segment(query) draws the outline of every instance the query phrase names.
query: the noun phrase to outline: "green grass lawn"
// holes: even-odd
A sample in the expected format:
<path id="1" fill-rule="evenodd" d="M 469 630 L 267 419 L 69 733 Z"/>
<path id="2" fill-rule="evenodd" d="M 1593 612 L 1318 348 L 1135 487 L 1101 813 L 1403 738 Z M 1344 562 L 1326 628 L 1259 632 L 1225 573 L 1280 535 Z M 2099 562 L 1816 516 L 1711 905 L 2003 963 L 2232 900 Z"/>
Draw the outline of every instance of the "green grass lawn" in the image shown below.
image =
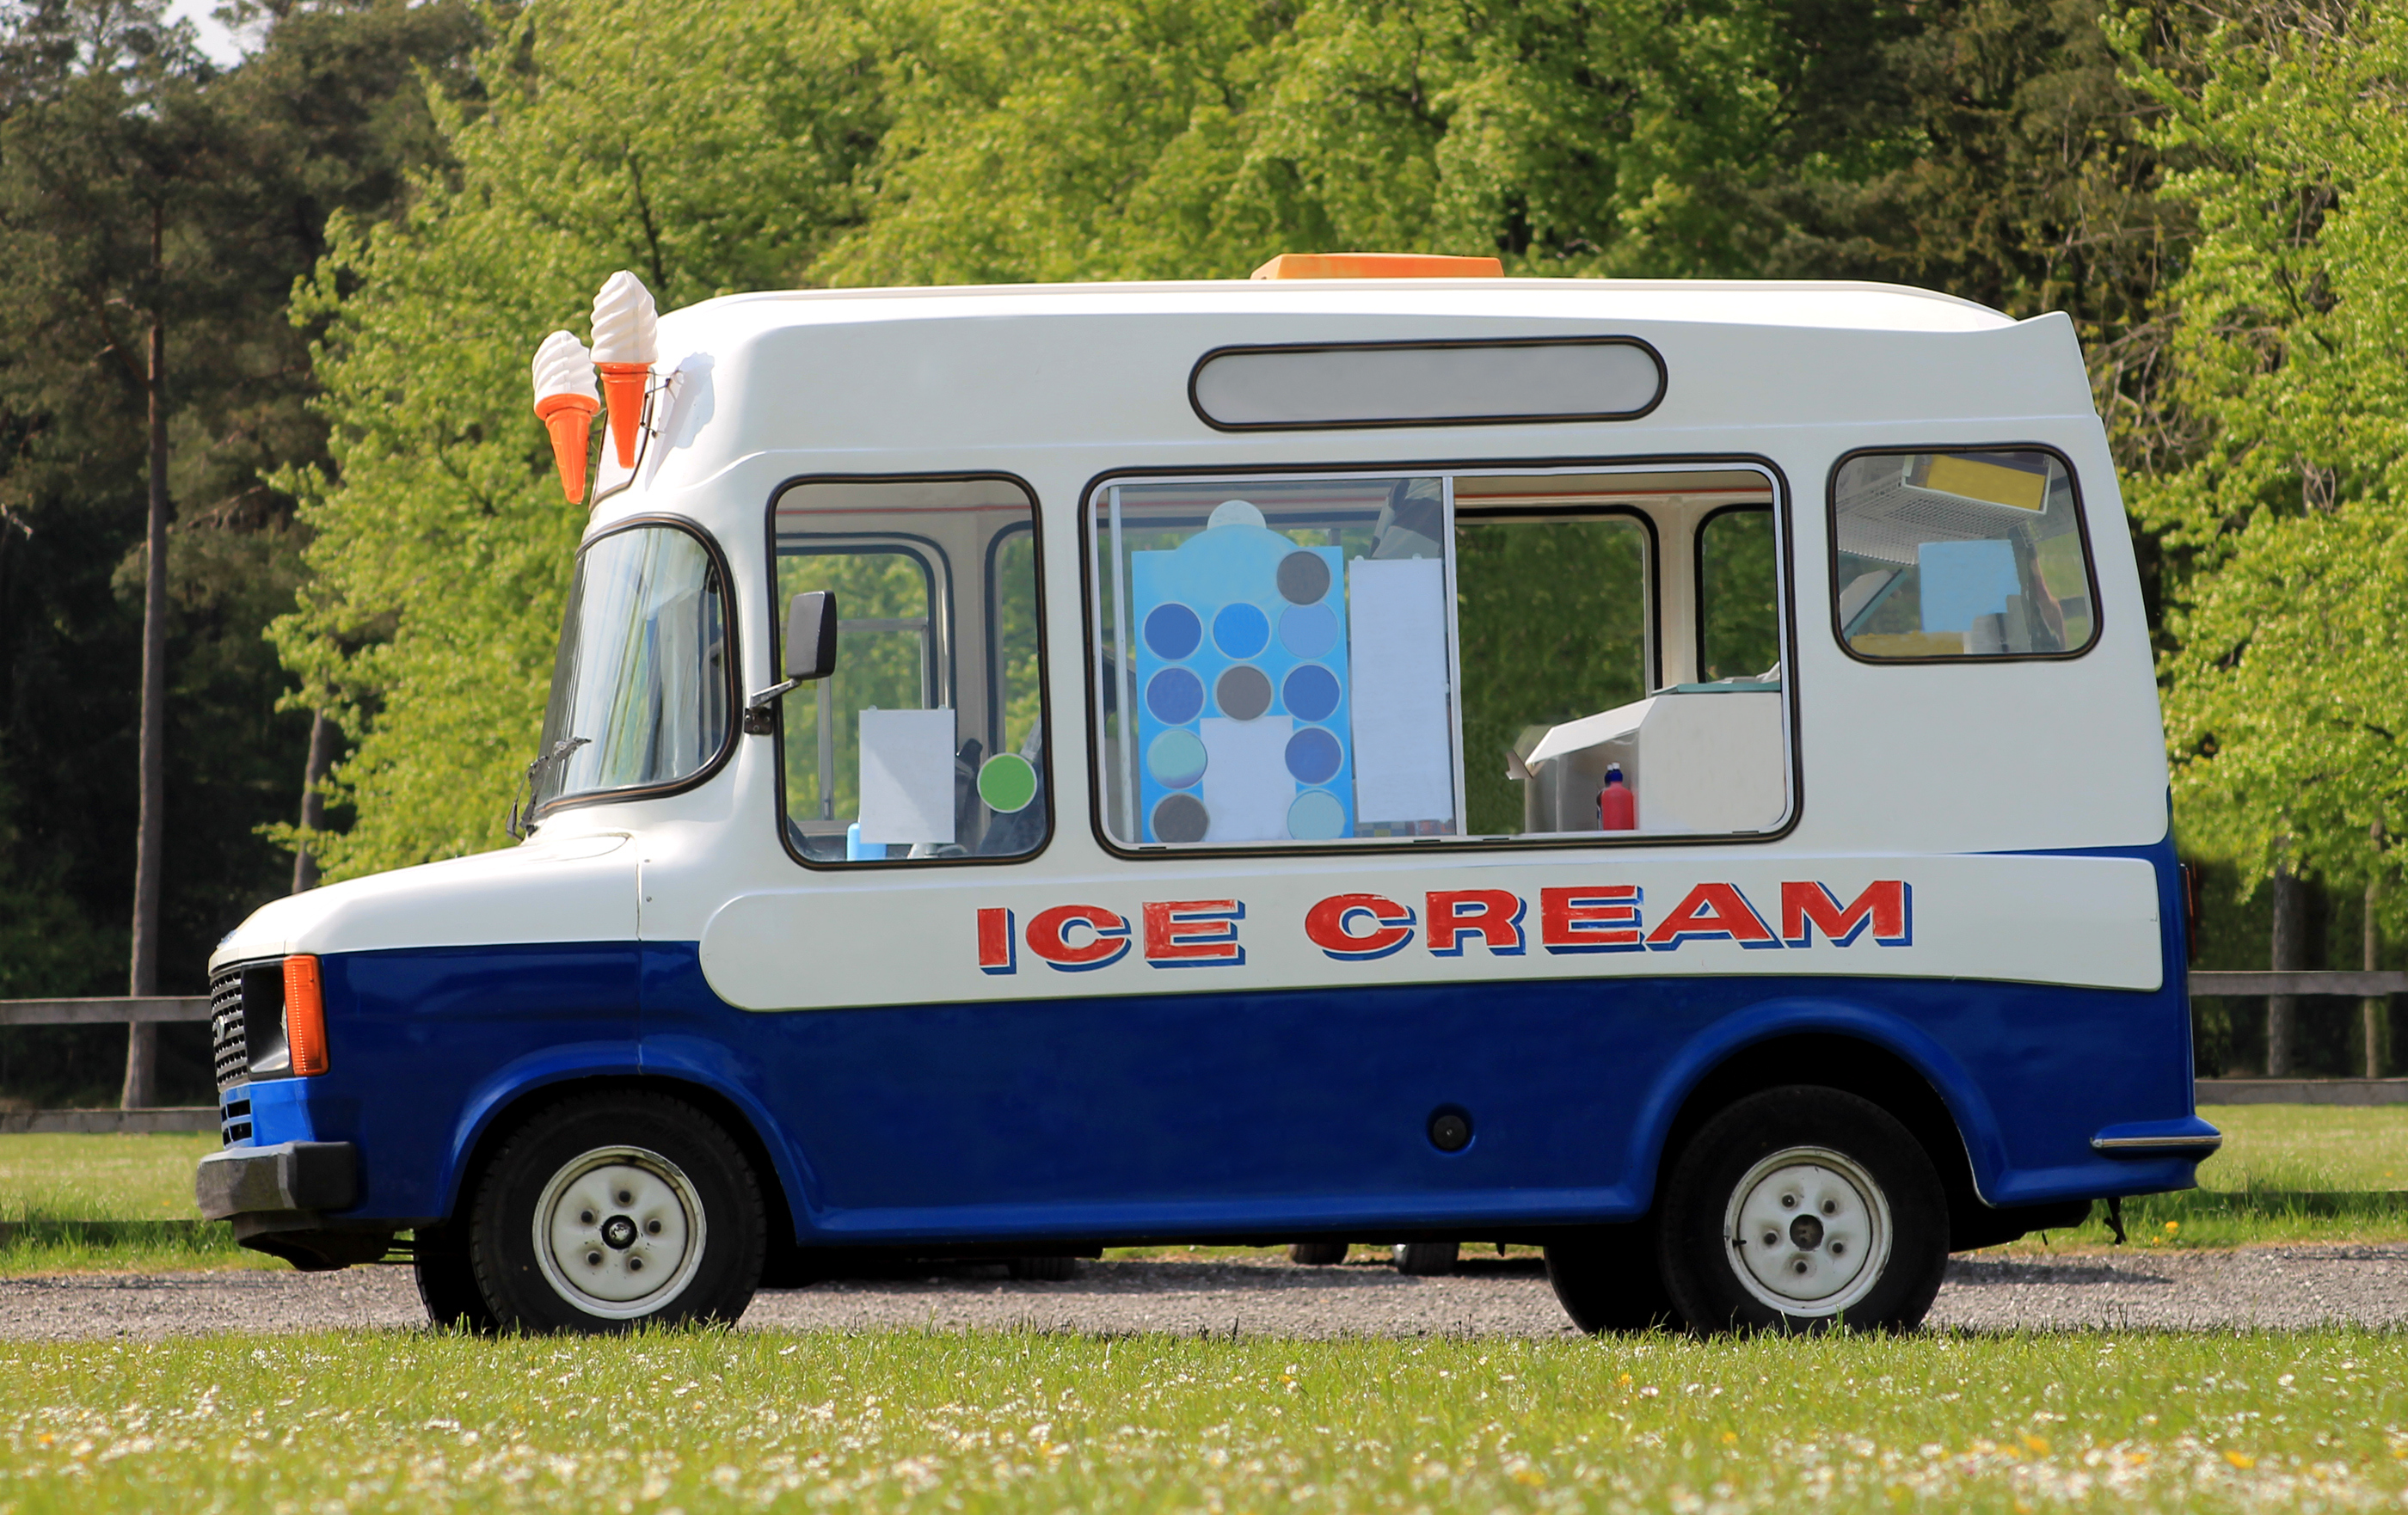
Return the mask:
<path id="1" fill-rule="evenodd" d="M 0 1134 L 0 1225 L 9 1226 L 6 1244 L 0 1244 L 0 1276 L 64 1271 L 148 1271 L 205 1267 L 284 1265 L 237 1247 L 225 1225 L 200 1225 L 194 1192 L 194 1169 L 201 1157 L 222 1146 L 214 1134 L 101 1135 Z M 93 1222 L 117 1222 L 96 1233 L 88 1223 Z"/>
<path id="2" fill-rule="evenodd" d="M 194 1508 L 718 1511 L 764 1508 L 906 1510 L 1790 1510 L 1812 1507 L 1937 1510 L 2354 1508 L 2401 1500 L 2408 1479 L 2408 1338 L 2327 1330 L 2290 1334 L 1870 1337 L 1704 1343 L 1649 1336 L 1572 1342 L 1355 1341 L 1326 1343 L 1015 1334 L 687 1334 L 568 1341 L 376 1334 L 9 1348 L 11 1395 L 0 1413 L 0 1501 L 20 1511 Z"/>

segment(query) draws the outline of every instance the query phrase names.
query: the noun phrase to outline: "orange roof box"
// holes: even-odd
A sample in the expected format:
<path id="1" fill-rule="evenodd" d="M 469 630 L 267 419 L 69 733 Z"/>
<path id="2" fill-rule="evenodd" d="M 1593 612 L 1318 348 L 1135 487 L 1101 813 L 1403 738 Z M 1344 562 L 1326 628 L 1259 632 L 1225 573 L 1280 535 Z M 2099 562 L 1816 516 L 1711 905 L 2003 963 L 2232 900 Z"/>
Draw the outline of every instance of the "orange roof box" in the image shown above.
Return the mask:
<path id="1" fill-rule="evenodd" d="M 1251 278 L 1258 279 L 1453 278 L 1502 278 L 1502 266 L 1499 258 L 1400 253 L 1347 252 L 1343 253 L 1285 253 L 1274 257 L 1254 271 Z"/>

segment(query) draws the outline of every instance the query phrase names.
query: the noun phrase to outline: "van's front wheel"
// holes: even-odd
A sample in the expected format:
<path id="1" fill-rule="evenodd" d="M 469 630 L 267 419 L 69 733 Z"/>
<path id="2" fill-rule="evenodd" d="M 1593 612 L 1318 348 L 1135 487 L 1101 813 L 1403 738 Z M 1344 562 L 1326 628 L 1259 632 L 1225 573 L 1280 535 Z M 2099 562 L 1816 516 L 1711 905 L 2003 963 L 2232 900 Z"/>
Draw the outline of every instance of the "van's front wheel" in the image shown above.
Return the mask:
<path id="1" fill-rule="evenodd" d="M 506 1142 L 484 1175 L 471 1215 L 469 1251 L 479 1287 L 499 1326 L 536 1332 L 610 1332 L 645 1322 L 734 1322 L 748 1306 L 760 1279 L 766 1230 L 759 1187 L 739 1150 L 717 1125 L 681 1101 L 652 1094 L 613 1093 L 573 1100 L 542 1112 Z"/>
<path id="2" fill-rule="evenodd" d="M 1936 1295 L 1944 1270 L 1949 1225 L 1945 1195 L 1931 1161 L 1910 1132 L 1886 1111 L 1858 1096 L 1826 1088 L 1792 1085 L 1742 1098 L 1709 1121 L 1684 1149 L 1666 1185 L 1661 1242 L 1664 1281 L 1679 1312 L 1696 1327 L 1813 1332 L 1838 1325 L 1899 1331 L 1919 1325 Z"/>

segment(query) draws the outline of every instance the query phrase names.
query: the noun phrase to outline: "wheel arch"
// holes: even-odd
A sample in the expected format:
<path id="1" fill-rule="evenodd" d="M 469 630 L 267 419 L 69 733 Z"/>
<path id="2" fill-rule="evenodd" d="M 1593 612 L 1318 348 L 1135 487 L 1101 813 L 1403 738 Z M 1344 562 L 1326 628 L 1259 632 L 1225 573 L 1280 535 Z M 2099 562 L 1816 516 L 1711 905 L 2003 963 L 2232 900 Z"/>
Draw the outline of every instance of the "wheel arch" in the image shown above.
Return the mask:
<path id="1" fill-rule="evenodd" d="M 1642 1148 L 1637 1157 L 1650 1209 L 1656 1206 L 1662 1173 L 1691 1136 L 1715 1113 L 1750 1093 L 1783 1085 L 1811 1084 L 1838 1089 L 1868 1100 L 1898 1119 L 1930 1156 L 1949 1200 L 1954 1251 L 1959 1238 L 1987 1234 L 1979 1222 L 1991 1209 L 1983 1196 L 1984 1179 L 2000 1172 L 2006 1158 L 1994 1114 L 1971 1078 L 1941 1047 L 1911 1027 L 1856 1006 L 1794 1002 L 1757 1007 L 1717 1025 L 1660 1079 L 1641 1126 Z"/>
<path id="2" fill-rule="evenodd" d="M 795 1177 L 781 1151 L 772 1145 L 760 1125 L 761 1114 L 725 1091 L 696 1078 L 613 1066 L 587 1073 L 532 1079 L 493 1093 L 463 1121 L 444 1196 L 445 1216 L 456 1219 L 467 1187 L 510 1135 L 545 1110 L 578 1098 L 616 1092 L 661 1094 L 683 1100 L 720 1126 L 738 1146 L 759 1178 L 768 1237 L 773 1250 L 793 1245 L 798 1222 L 790 1199 Z"/>

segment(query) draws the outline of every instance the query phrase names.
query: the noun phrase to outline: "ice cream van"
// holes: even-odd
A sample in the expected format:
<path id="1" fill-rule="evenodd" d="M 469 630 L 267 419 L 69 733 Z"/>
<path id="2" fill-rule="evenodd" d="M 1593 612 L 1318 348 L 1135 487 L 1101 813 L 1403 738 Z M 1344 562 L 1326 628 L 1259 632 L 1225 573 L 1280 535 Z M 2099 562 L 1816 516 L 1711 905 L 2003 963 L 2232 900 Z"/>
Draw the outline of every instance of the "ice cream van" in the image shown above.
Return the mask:
<path id="1" fill-rule="evenodd" d="M 589 509 L 515 847 L 336 884 L 266 905 L 225 938 L 209 965 L 225 1147 L 200 1165 L 200 1199 L 249 1246 L 314 1269 L 407 1255 L 437 1321 L 544 1331 L 738 1317 L 758 1287 L 822 1276 L 867 1252 L 1061 1259 L 1135 1243 L 1531 1244 L 1580 1327 L 1909 1328 L 1926 1314 L 1950 1253 L 2080 1221 L 2099 1199 L 2186 1187 L 2219 1136 L 2193 1111 L 2184 910 L 2148 629 L 2116 481 L 2071 323 L 1883 285 L 1505 279 L 1489 262 L 1336 256 L 1279 259 L 1254 280 L 759 293 L 659 314 L 632 275 L 605 288 L 586 343 L 556 334 L 536 370 L 571 511 Z"/>

